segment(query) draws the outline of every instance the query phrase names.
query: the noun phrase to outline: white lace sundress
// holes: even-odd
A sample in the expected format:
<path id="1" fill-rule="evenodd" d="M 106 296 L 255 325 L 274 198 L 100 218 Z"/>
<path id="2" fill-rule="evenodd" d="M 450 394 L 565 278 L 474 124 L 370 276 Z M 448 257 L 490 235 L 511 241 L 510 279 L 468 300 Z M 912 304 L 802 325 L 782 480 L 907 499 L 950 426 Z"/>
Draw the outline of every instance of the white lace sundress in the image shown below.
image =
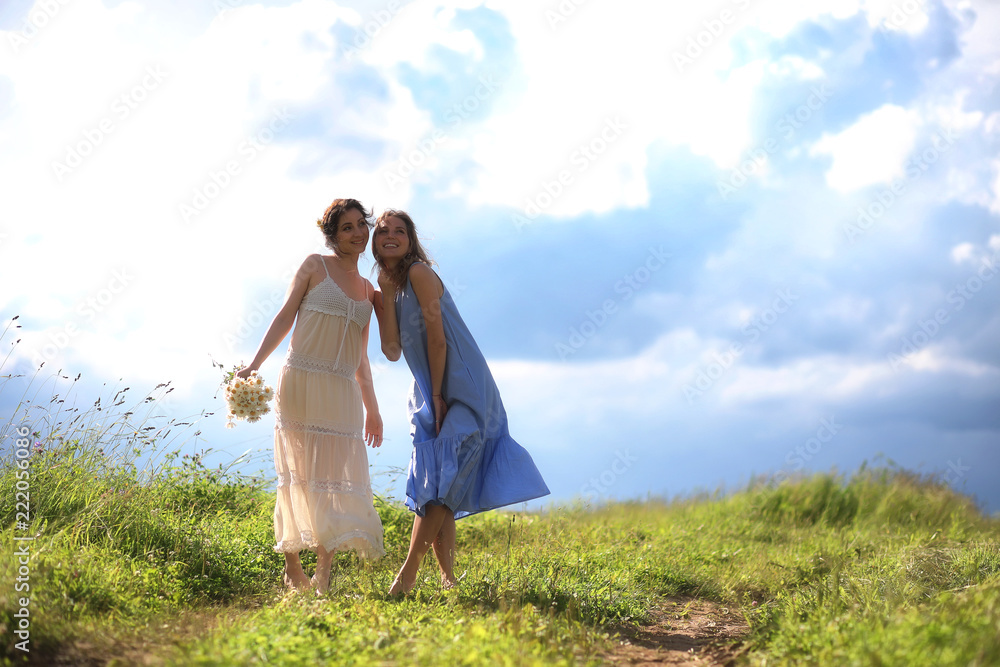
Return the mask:
<path id="1" fill-rule="evenodd" d="M 368 300 L 356 301 L 348 297 L 327 271 L 327 277 L 307 293 L 300 304 L 288 352 L 276 385 L 274 458 L 278 481 L 274 516 L 275 552 L 292 552 L 323 547 L 329 551 L 355 550 L 361 557 L 372 558 L 384 555 L 382 524 L 374 508 L 366 448 L 363 439 L 364 414 L 360 386 L 354 378 L 362 357 L 362 330 L 371 318 L 372 306 Z"/>

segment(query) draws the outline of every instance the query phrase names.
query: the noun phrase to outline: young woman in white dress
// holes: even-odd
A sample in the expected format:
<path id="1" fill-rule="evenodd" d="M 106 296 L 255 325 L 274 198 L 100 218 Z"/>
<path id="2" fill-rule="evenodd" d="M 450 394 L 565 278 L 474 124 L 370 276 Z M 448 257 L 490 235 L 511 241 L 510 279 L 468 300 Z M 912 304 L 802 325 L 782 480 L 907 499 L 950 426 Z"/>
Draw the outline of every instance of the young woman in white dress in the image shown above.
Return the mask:
<path id="1" fill-rule="evenodd" d="M 288 352 L 276 384 L 274 459 L 278 479 L 274 524 L 276 544 L 274 549 L 285 556 L 284 582 L 290 587 L 306 588 L 311 584 L 319 593 L 327 590 L 334 552 L 352 549 L 365 559 L 384 555 L 382 525 L 374 508 L 365 443 L 375 448 L 382 444 L 383 426 L 375 395 L 367 352 L 369 326 L 375 291 L 371 283 L 358 273 L 358 262 L 370 237 L 370 215 L 356 199 L 335 199 L 318 222 L 333 255 L 310 255 L 300 266 L 289 289 L 286 300 L 272 322 L 251 364 L 237 374 L 243 378 L 259 368 L 294 326 Z M 305 548 L 317 553 L 316 572 L 310 580 L 305 574 L 298 554 Z"/>

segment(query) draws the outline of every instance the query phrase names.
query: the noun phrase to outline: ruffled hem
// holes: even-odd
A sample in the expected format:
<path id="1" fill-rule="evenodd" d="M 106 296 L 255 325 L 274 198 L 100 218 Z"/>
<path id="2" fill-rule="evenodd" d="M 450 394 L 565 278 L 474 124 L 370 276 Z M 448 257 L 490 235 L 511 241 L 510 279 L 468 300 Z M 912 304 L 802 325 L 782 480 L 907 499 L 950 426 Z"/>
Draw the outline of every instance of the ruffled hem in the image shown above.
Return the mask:
<path id="1" fill-rule="evenodd" d="M 415 444 L 409 470 L 405 504 L 412 511 L 423 517 L 427 504 L 442 504 L 452 510 L 456 519 L 477 513 L 542 497 L 550 493 L 528 452 L 508 435 L 483 441 L 478 430 L 470 434 L 442 437 Z"/>
<path id="2" fill-rule="evenodd" d="M 383 542 L 367 531 L 355 530 L 342 535 L 329 539 L 321 546 L 329 552 L 355 551 L 360 558 L 371 559 L 380 558 L 385 555 Z M 300 539 L 298 540 L 283 540 L 273 547 L 274 551 L 280 553 L 297 553 L 303 550 L 317 551 L 320 546 L 319 542 L 315 540 Z"/>
<path id="3" fill-rule="evenodd" d="M 483 441 L 478 431 L 473 433 L 439 438 L 414 444 L 407 482 L 407 506 L 419 515 L 423 516 L 425 506 L 429 503 L 442 504 L 457 512 L 471 506 L 470 494 L 477 484 L 483 455 Z"/>

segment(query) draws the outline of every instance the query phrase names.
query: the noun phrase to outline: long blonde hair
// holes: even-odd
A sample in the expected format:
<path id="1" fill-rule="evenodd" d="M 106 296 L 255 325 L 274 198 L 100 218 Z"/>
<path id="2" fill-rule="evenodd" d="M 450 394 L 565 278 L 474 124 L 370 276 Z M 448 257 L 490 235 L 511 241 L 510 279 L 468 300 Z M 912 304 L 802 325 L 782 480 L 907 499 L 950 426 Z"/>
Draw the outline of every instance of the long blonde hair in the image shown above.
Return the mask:
<path id="1" fill-rule="evenodd" d="M 404 211 L 396 209 L 387 209 L 380 214 L 376 220 L 371 242 L 372 253 L 378 267 L 387 273 L 397 293 L 401 292 L 405 286 L 409 269 L 413 263 L 419 261 L 429 265 L 433 264 L 418 239 L 414 223 L 411 217 Z M 381 229 L 385 229 L 386 220 L 390 217 L 396 217 L 404 222 L 409 240 L 409 248 L 407 253 L 394 269 L 389 269 L 379 254 L 376 241 Z"/>

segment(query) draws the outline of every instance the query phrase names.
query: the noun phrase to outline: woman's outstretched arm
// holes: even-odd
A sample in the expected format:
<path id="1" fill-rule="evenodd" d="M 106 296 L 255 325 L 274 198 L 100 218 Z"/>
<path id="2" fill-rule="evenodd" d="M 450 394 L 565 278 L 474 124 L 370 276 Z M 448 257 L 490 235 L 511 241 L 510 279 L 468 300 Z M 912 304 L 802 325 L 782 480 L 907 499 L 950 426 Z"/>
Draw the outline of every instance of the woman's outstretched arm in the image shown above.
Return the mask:
<path id="1" fill-rule="evenodd" d="M 252 371 L 258 370 L 263 363 L 276 348 L 292 328 L 300 304 L 307 291 L 311 272 L 317 266 L 313 257 L 311 256 L 305 260 L 296 273 L 286 295 L 286 300 L 272 321 L 264 337 L 252 362 L 236 374 L 240 377 L 245 378 L 249 376 Z"/>

